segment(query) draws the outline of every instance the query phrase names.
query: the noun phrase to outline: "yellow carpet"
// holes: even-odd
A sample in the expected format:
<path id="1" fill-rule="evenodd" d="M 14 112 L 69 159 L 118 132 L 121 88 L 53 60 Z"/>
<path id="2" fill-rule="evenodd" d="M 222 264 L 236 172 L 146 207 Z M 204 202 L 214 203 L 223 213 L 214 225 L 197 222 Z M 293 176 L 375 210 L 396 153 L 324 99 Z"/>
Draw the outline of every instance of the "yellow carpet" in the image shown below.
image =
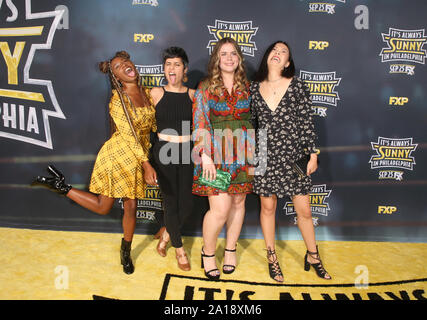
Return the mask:
<path id="1" fill-rule="evenodd" d="M 201 238 L 191 237 L 184 238 L 184 246 L 191 260 L 192 270 L 186 273 L 177 267 L 174 249 L 168 246 L 167 257 L 163 258 L 158 255 L 155 249 L 157 242 L 152 236 L 135 235 L 132 247 L 132 256 L 136 269 L 133 275 L 123 274 L 119 258 L 121 234 L 46 231 L 5 228 L 0 228 L 1 245 L 0 250 L 0 299 L 75 299 L 84 300 L 98 298 L 155 300 L 162 299 L 182 300 L 187 299 L 202 300 L 206 299 L 231 300 L 248 299 L 252 300 L 303 299 L 324 300 L 348 299 L 352 300 L 395 299 L 427 299 L 427 244 L 418 243 L 362 242 L 319 242 L 319 249 L 324 265 L 333 278 L 329 281 L 318 278 L 313 269 L 308 272 L 303 271 L 304 245 L 303 241 L 277 241 L 277 250 L 285 281 L 282 285 L 269 278 L 263 240 L 238 240 L 238 267 L 232 275 L 221 274 L 221 281 L 208 281 L 200 267 Z M 222 262 L 224 240 L 219 238 L 217 255 L 218 267 Z"/>

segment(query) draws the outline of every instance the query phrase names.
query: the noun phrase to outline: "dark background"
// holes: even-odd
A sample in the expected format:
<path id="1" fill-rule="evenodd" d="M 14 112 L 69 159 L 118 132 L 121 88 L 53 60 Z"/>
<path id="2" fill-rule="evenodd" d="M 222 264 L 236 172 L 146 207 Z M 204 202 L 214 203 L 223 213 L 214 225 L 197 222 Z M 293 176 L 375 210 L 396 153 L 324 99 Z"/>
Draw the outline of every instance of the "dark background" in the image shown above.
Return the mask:
<path id="1" fill-rule="evenodd" d="M 293 53 L 298 75 L 303 70 L 313 72 L 335 72 L 341 82 L 335 89 L 340 97 L 337 106 L 328 106 L 326 117 L 315 116 L 321 152 L 319 170 L 313 177 L 314 185 L 325 185 L 330 194 L 326 201 L 329 207 L 327 216 L 317 216 L 317 240 L 401 241 L 422 242 L 427 241 L 427 172 L 426 168 L 427 122 L 426 94 L 427 70 L 424 64 L 405 62 L 381 62 L 380 51 L 387 46 L 380 33 L 388 33 L 389 28 L 412 30 L 426 28 L 427 2 L 395 0 L 361 1 L 269 1 L 221 0 L 211 1 L 189 0 L 158 0 L 158 6 L 127 0 L 61 0 L 29 1 L 32 13 L 52 12 L 58 5 L 65 5 L 68 10 L 60 24 L 66 26 L 54 32 L 50 49 L 36 50 L 29 72 L 30 78 L 50 80 L 64 119 L 52 116 L 48 118 L 52 143 L 51 148 L 11 138 L 12 129 L 4 126 L 4 103 L 36 107 L 41 133 L 18 131 L 24 136 L 45 141 L 42 109 L 54 110 L 47 88 L 24 83 L 24 67 L 31 43 L 46 43 L 53 17 L 29 19 L 26 15 L 26 1 L 13 1 L 18 13 L 16 20 L 9 23 L 6 19 L 13 13 L 4 2 L 0 10 L 1 29 L 45 25 L 44 31 L 40 37 L 0 37 L 0 41 L 8 43 L 12 54 L 15 41 L 27 41 L 18 69 L 19 84 L 15 86 L 8 84 L 6 63 L 0 57 L 0 88 L 42 92 L 47 100 L 43 104 L 0 96 L 0 131 L 8 133 L 0 136 L 0 226 L 9 227 L 110 232 L 121 232 L 121 211 L 119 203 L 108 216 L 99 216 L 45 189 L 28 187 L 34 176 L 44 173 L 47 163 L 54 163 L 66 176 L 67 182 L 78 188 L 87 189 L 96 154 L 109 135 L 107 107 L 110 93 L 108 80 L 97 68 L 97 63 L 113 56 L 116 51 L 127 50 L 136 65 L 161 65 L 161 53 L 164 48 L 175 45 L 185 48 L 190 59 L 189 86 L 194 88 L 205 74 L 209 55 L 207 44 L 215 37 L 209 33 L 208 26 L 215 26 L 215 20 L 235 22 L 252 21 L 252 26 L 259 28 L 250 40 L 257 44 L 254 56 L 245 56 L 248 75 L 251 79 L 266 48 L 278 39 L 288 41 Z M 404 170 L 403 181 L 378 180 L 378 169 L 371 169 L 369 159 L 377 153 L 371 148 L 371 142 L 378 142 L 378 137 L 399 138 L 412 138 L 417 147 L 412 153 L 416 163 L 413 170 Z M 247 211 L 242 238 L 262 238 L 259 222 L 259 201 L 255 195 L 249 195 L 246 203 Z M 290 199 L 280 199 L 278 206 L 278 239 L 301 239 L 293 217 L 285 215 L 283 208 Z M 194 196 L 196 208 L 185 229 L 186 235 L 200 235 L 203 215 L 207 208 L 207 199 Z M 359 4 L 368 8 L 369 28 L 360 30 L 354 26 L 358 15 L 354 10 Z M 389 70 L 392 63 L 415 65 L 415 75 L 390 74 Z M 310 2 L 335 4 L 335 14 L 309 12 Z M 136 233 L 154 233 L 159 228 L 156 222 L 140 219 Z M 403 106 L 389 106 L 389 96 L 407 97 L 410 101 Z M 308 45 L 312 40 L 329 42 L 326 50 L 311 50 Z M 155 35 L 151 42 L 134 42 L 134 33 Z M 378 206 L 394 206 L 397 210 L 391 214 L 378 213 Z"/>

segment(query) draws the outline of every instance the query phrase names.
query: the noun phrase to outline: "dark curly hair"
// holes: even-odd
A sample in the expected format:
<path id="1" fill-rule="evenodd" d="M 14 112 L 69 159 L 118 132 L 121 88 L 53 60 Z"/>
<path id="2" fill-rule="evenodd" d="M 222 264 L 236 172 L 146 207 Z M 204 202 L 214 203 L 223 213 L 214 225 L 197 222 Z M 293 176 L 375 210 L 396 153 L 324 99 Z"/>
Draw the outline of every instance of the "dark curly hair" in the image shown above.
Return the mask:
<path id="1" fill-rule="evenodd" d="M 290 62 L 289 66 L 284 68 L 282 71 L 281 75 L 286 78 L 292 78 L 295 74 L 295 66 L 292 55 L 290 46 L 284 41 L 279 40 L 270 45 L 267 49 L 262 59 L 258 70 L 255 75 L 255 81 L 261 82 L 268 78 L 268 67 L 267 63 L 268 57 L 271 52 L 275 46 L 275 45 L 279 43 L 283 44 L 288 48 L 289 54 L 289 62 Z"/>
<path id="2" fill-rule="evenodd" d="M 114 58 L 118 57 L 126 59 L 130 59 L 130 54 L 125 51 L 118 51 L 114 56 L 114 57 L 108 60 L 100 62 L 98 65 L 100 71 L 106 74 L 109 72 L 109 65 Z"/>
<path id="3" fill-rule="evenodd" d="M 188 67 L 189 62 L 188 57 L 184 49 L 177 47 L 172 46 L 164 50 L 162 55 L 163 57 L 163 64 L 165 64 L 166 60 L 172 58 L 181 58 L 182 61 L 184 65 L 184 69 Z"/>
<path id="4" fill-rule="evenodd" d="M 113 72 L 111 68 L 111 63 L 113 59 L 118 58 L 122 58 L 128 60 L 130 59 L 130 55 L 125 51 L 117 51 L 114 57 L 108 60 L 100 62 L 98 65 L 100 71 L 104 73 L 109 75 L 111 86 L 112 89 L 117 91 L 124 111 L 132 131 L 137 140 L 133 124 L 124 102 L 123 94 L 124 94 L 121 83 L 116 77 Z M 150 104 L 150 100 L 146 93 L 145 89 L 141 83 L 141 78 L 138 73 L 137 83 L 139 87 L 142 97 L 144 106 L 148 106 Z M 116 129 L 114 123 L 110 117 L 110 121 L 111 133 L 113 133 Z"/>

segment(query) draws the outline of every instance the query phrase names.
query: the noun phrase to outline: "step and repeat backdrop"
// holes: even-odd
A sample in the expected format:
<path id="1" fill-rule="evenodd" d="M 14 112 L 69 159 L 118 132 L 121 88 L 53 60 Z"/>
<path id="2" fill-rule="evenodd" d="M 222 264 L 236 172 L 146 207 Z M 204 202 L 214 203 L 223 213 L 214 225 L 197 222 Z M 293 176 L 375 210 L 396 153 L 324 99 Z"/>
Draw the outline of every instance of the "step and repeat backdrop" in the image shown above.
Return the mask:
<path id="1" fill-rule="evenodd" d="M 188 85 L 194 88 L 205 75 L 209 56 L 218 39 L 229 36 L 237 40 L 244 54 L 248 77 L 252 78 L 266 48 L 276 40 L 287 40 L 293 52 L 298 74 L 310 87 L 320 150 L 320 168 L 314 176 L 311 200 L 313 218 L 319 240 L 427 241 L 427 68 L 426 64 L 427 38 L 427 1 L 403 0 L 352 1 L 346 0 L 280 0 L 275 1 L 217 0 L 213 1 L 177 0 L 9 0 L 0 2 L 0 226 L 6 227 L 113 232 L 121 232 L 121 202 L 117 201 L 110 215 L 99 216 L 48 190 L 29 186 L 32 179 L 52 163 L 65 174 L 67 182 L 78 188 L 87 189 L 96 154 L 109 136 L 108 104 L 110 91 L 108 78 L 97 69 L 97 63 L 113 56 L 116 51 L 127 50 L 148 87 L 165 85 L 161 55 L 162 50 L 170 46 L 180 46 L 186 50 L 190 60 Z M 161 193 L 154 187 L 148 189 L 145 198 L 138 201 L 138 233 L 155 233 L 162 221 Z M 278 239 L 299 239 L 295 213 L 290 199 L 280 199 L 278 205 Z M 259 202 L 256 195 L 248 195 L 246 204 L 247 212 L 241 237 L 252 238 L 262 236 L 259 224 Z M 195 209 L 185 228 L 186 235 L 200 235 L 203 215 L 208 208 L 207 199 L 194 196 Z"/>

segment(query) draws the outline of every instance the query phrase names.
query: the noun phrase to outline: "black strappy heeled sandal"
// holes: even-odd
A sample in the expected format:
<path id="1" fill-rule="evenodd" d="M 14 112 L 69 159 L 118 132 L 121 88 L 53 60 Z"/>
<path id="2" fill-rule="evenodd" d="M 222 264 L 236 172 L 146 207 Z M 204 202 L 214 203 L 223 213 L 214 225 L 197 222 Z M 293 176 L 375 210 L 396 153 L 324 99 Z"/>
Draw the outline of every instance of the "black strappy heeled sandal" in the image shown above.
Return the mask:
<path id="1" fill-rule="evenodd" d="M 236 267 L 236 265 L 234 265 L 224 264 L 223 267 L 223 272 L 226 274 L 231 274 L 235 271 Z M 230 249 L 225 248 L 224 250 L 228 252 L 236 252 L 236 248 L 232 250 Z M 224 255 L 225 257 L 225 253 L 224 251 Z M 229 267 L 231 269 L 228 269 Z M 227 269 L 225 269 L 226 267 Z"/>
<path id="2" fill-rule="evenodd" d="M 275 258 L 272 256 L 276 255 L 275 250 L 271 250 L 269 247 L 267 250 L 267 255 L 269 271 L 270 277 L 274 280 L 278 282 L 283 282 L 283 280 L 282 280 L 275 279 L 278 277 L 282 277 L 282 279 L 283 279 L 283 275 L 278 261 L 277 259 L 277 255 Z M 273 261 L 270 260 L 270 256 L 271 257 Z"/>
<path id="3" fill-rule="evenodd" d="M 318 252 L 318 248 L 316 245 L 316 252 L 311 252 L 307 250 L 304 260 L 304 269 L 305 271 L 309 271 L 311 266 L 313 267 L 315 271 L 318 276 L 319 277 L 326 280 L 331 280 L 332 278 L 327 272 L 323 266 Z M 308 256 L 309 255 L 314 259 L 319 261 L 318 263 L 312 264 L 307 260 Z"/>
<path id="4" fill-rule="evenodd" d="M 215 271 L 219 271 L 220 270 L 216 268 L 209 271 L 204 271 L 206 277 L 211 280 L 217 280 L 220 278 L 220 274 L 214 275 L 210 274 Z M 202 247 L 201 256 L 201 268 L 205 269 L 204 268 L 204 261 L 203 259 L 204 257 L 209 258 L 215 257 L 215 254 L 211 255 L 206 255 L 204 252 L 203 248 Z"/>

